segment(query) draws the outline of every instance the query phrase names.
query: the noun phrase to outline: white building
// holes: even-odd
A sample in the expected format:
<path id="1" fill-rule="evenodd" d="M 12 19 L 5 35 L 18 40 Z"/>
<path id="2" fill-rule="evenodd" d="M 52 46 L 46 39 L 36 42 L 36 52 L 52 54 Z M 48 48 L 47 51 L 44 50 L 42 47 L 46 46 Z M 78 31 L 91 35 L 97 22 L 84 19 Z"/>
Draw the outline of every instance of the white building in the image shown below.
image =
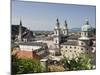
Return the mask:
<path id="1" fill-rule="evenodd" d="M 28 43 L 23 42 L 25 43 L 19 43 L 20 52 L 21 51 L 34 52 L 35 53 L 43 58 L 43 57 L 47 56 L 47 50 L 48 52 L 47 45 L 44 43 L 39 43 L 35 42 L 31 43 L 26 42 Z"/>

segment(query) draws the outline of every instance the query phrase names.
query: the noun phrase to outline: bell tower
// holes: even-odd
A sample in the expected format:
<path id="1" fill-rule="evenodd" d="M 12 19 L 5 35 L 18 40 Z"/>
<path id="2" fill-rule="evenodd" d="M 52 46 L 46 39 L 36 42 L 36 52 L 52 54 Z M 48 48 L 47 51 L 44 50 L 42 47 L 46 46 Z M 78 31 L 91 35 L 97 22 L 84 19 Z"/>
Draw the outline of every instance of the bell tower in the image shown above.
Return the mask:
<path id="1" fill-rule="evenodd" d="M 82 27 L 81 36 L 83 37 L 87 36 L 85 37 L 90 37 L 91 36 L 91 32 L 92 28 L 89 24 L 89 22 L 87 18 L 86 17 L 84 25 Z"/>
<path id="2" fill-rule="evenodd" d="M 18 39 L 19 43 L 22 42 L 22 21 L 20 19 L 19 31 Z"/>
<path id="3" fill-rule="evenodd" d="M 65 19 L 65 22 L 63 30 L 63 34 L 64 36 L 68 36 L 68 26 L 67 28 L 68 25 Z"/>
<path id="4" fill-rule="evenodd" d="M 57 19 L 56 21 L 57 21 L 56 25 L 54 29 L 54 43 L 57 49 L 58 48 L 60 47 L 61 36 L 61 34 L 60 30 L 61 32 L 60 25 L 58 18 Z"/>

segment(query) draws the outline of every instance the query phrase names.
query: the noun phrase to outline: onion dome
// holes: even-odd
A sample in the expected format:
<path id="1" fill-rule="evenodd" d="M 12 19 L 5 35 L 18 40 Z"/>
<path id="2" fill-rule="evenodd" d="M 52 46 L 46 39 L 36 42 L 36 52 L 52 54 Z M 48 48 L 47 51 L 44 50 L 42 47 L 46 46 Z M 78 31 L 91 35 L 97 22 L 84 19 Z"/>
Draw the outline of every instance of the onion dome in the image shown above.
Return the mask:
<path id="1" fill-rule="evenodd" d="M 89 25 L 88 18 L 87 20 L 86 18 L 85 23 L 82 27 L 82 31 L 91 31 L 92 29 L 93 28 Z"/>

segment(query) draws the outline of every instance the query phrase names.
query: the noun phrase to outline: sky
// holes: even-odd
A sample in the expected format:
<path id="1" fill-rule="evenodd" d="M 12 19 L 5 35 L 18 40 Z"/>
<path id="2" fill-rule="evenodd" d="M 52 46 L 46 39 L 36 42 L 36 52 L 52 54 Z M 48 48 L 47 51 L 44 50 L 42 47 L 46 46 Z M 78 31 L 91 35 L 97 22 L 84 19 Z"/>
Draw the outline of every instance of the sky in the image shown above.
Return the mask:
<path id="1" fill-rule="evenodd" d="M 56 24 L 56 20 L 57 18 L 59 19 L 60 27 L 63 27 L 64 26 L 64 22 L 66 19 L 68 26 L 69 29 L 74 28 L 81 28 L 84 24 L 86 18 L 88 18 L 89 22 L 89 24 L 93 27 L 95 27 L 96 23 L 96 8 L 95 6 L 85 5 L 79 5 L 65 4 L 49 3 L 38 2 L 24 1 L 12 1 L 11 16 L 11 24 L 18 25 L 20 23 L 20 19 L 22 21 L 22 25 L 34 31 L 35 30 L 41 30 L 39 31 L 44 30 L 44 31 L 46 30 L 50 31 L 53 30 Z"/>

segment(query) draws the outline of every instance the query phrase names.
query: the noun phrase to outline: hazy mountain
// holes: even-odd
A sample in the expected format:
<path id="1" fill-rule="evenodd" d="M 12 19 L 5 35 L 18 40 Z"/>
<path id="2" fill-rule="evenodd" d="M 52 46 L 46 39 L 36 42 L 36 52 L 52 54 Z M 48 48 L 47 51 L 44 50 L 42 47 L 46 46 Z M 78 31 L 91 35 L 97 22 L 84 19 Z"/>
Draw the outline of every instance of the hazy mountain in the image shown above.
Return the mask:
<path id="1" fill-rule="evenodd" d="M 70 31 L 68 32 L 80 32 L 81 30 L 81 28 L 73 28 L 68 30 Z"/>

